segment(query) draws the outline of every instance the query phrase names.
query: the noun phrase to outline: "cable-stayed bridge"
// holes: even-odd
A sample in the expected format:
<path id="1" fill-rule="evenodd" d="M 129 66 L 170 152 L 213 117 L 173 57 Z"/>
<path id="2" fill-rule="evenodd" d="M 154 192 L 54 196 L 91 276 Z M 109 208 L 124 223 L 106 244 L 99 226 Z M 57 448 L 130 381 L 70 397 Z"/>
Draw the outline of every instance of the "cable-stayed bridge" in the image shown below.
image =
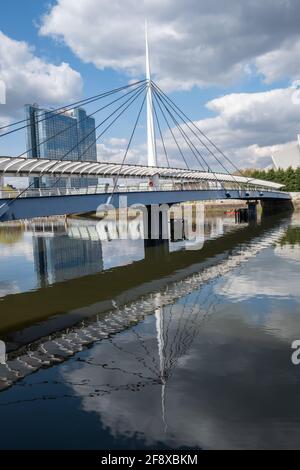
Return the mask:
<path id="1" fill-rule="evenodd" d="M 80 213 L 96 211 L 99 205 L 110 203 L 119 208 L 123 203 L 126 194 L 126 205 L 141 204 L 148 206 L 155 204 L 171 204 L 189 201 L 231 199 L 274 202 L 278 208 L 290 201 L 290 195 L 282 191 L 283 185 L 246 177 L 238 167 L 160 88 L 151 78 L 148 44 L 146 37 L 146 79 L 120 87 L 42 114 L 35 118 L 35 124 L 42 128 L 60 115 L 100 102 L 100 107 L 82 118 L 81 122 L 100 116 L 98 123 L 72 146 L 57 158 L 52 153 L 50 158 L 43 158 L 43 151 L 55 146 L 56 139 L 67 139 L 77 122 L 49 134 L 43 139 L 36 139 L 33 146 L 18 155 L 0 157 L 0 182 L 5 177 L 29 178 L 29 185 L 21 190 L 0 190 L 0 221 L 22 219 L 45 216 Z M 91 147 L 102 142 L 125 116 L 127 124 L 133 120 L 131 133 L 119 158 L 119 163 L 87 160 Z M 130 164 L 134 139 L 140 130 L 142 117 L 145 106 L 147 131 L 147 165 Z M 6 137 L 10 139 L 25 131 L 32 132 L 30 120 L 25 119 L 0 128 L 0 145 Z M 95 178 L 98 184 L 79 188 L 72 185 L 73 180 Z M 43 188 L 43 178 L 52 182 Z"/>

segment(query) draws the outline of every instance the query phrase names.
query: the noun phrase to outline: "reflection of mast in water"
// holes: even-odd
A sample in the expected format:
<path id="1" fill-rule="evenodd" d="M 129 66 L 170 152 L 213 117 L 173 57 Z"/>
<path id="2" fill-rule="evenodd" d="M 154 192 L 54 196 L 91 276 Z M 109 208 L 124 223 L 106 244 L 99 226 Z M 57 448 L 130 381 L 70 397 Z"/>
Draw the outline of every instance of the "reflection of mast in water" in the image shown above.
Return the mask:
<path id="1" fill-rule="evenodd" d="M 212 313 L 215 309 L 217 304 L 216 299 L 210 288 L 204 297 L 201 288 L 194 301 L 189 304 L 189 296 L 187 296 L 182 307 L 179 318 L 174 311 L 175 304 L 172 305 L 168 312 L 168 307 L 162 308 L 161 295 L 157 293 L 154 298 L 155 314 L 156 336 L 158 349 L 159 363 L 158 379 L 161 386 L 161 400 L 162 418 L 165 428 L 165 432 L 167 431 L 166 410 L 166 391 L 168 380 L 172 377 L 172 372 L 176 367 L 179 360 L 185 356 L 190 349 L 203 323 Z M 142 339 L 138 337 L 140 343 Z"/>
<path id="2" fill-rule="evenodd" d="M 2 364 L 2 365 L 6 364 L 6 346 L 4 342 L 2 341 L 0 341 L 0 364 Z"/>
<path id="3" fill-rule="evenodd" d="M 164 355 L 165 351 L 164 336 L 164 319 L 163 310 L 161 306 L 160 295 L 161 294 L 157 294 L 154 299 L 154 304 L 158 305 L 155 310 L 156 326 L 157 339 L 159 359 L 160 374 L 160 378 L 162 387 L 161 395 L 162 413 L 162 417 L 165 427 L 165 431 L 167 428 L 166 418 L 165 411 L 165 390 L 166 386 L 165 363 L 165 359 Z"/>

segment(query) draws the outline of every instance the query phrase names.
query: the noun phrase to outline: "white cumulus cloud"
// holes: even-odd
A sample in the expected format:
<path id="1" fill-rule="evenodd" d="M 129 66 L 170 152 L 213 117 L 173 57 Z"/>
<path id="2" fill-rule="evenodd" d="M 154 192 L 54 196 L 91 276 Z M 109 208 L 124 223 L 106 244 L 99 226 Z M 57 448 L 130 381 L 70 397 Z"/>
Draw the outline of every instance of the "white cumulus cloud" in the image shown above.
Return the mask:
<path id="1" fill-rule="evenodd" d="M 202 120 L 197 123 L 225 152 L 240 167 L 256 166 L 263 167 L 271 163 L 271 156 L 275 151 L 294 140 L 300 131 L 300 105 L 295 104 L 293 100 L 294 89 L 290 87 L 255 93 L 234 93 L 213 100 L 207 103 L 207 108 L 215 113 L 215 117 Z"/>
<path id="2" fill-rule="evenodd" d="M 25 103 L 36 102 L 45 105 L 56 105 L 63 104 L 81 95 L 82 87 L 82 82 L 81 75 L 64 62 L 59 65 L 52 64 L 36 56 L 33 49 L 28 43 L 21 41 L 17 41 L 9 37 L 0 31 L 0 81 L 5 82 L 6 94 L 6 104 L 0 106 L 0 124 L 5 124 L 17 115 L 23 107 Z"/>
<path id="3" fill-rule="evenodd" d="M 300 2 L 296 0 L 255 0 L 248 1 L 234 0 L 223 2 L 217 0 L 151 0 L 144 2 L 137 0 L 112 1 L 108 0 L 57 0 L 44 17 L 39 33 L 64 41 L 80 59 L 102 69 L 109 67 L 132 74 L 144 73 L 144 17 L 148 16 L 152 63 L 152 67 L 157 79 L 166 87 L 188 89 L 195 85 L 227 84 L 243 76 L 256 71 L 268 82 L 286 77 L 288 72 L 288 78 L 299 78 L 300 73 L 299 50 L 300 32 L 299 28 L 300 16 Z"/>
<path id="4" fill-rule="evenodd" d="M 295 104 L 293 97 L 295 89 L 291 87 L 271 90 L 266 92 L 248 93 L 234 93 L 209 101 L 206 105 L 208 109 L 214 113 L 213 117 L 194 122 L 209 138 L 213 140 L 239 168 L 258 167 L 266 167 L 272 163 L 271 157 L 274 152 L 285 147 L 297 138 L 299 132 L 300 112 L 300 104 Z M 122 161 L 126 140 L 112 138 L 97 147 L 100 160 L 111 161 Z M 163 130 L 164 140 L 171 166 L 185 166 L 184 162 L 179 153 L 178 148 L 170 132 L 165 126 Z M 205 157 L 212 169 L 223 170 L 214 158 L 210 156 L 186 125 L 182 122 L 182 128 L 187 134 L 195 146 Z M 190 166 L 196 168 L 199 164 L 177 128 L 173 127 L 173 132 Z M 126 162 L 146 164 L 147 158 L 147 153 L 145 145 L 135 145 L 130 151 Z M 166 161 L 158 132 L 157 139 L 158 158 L 160 165 L 166 166 Z M 227 170 L 234 170 L 233 166 L 226 164 Z M 224 162 L 224 158 L 218 154 L 218 158 Z"/>

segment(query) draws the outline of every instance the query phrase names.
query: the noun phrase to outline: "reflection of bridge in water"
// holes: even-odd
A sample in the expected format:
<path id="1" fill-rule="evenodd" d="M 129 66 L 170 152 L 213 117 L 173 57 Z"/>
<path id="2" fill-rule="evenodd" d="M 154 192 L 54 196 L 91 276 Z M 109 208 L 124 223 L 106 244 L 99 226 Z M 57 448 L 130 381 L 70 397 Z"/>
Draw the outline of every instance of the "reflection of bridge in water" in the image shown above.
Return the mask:
<path id="1" fill-rule="evenodd" d="M 194 306 L 189 304 L 187 310 L 183 309 L 179 317 L 172 311 L 172 306 L 167 312 L 166 307 L 171 305 L 177 300 L 188 296 L 219 276 L 223 275 L 242 264 L 265 248 L 280 240 L 285 233 L 286 223 L 282 222 L 276 226 L 231 249 L 230 256 L 219 260 L 212 266 L 203 267 L 201 271 L 190 275 L 186 272 L 184 277 L 179 280 L 169 283 L 163 288 L 142 296 L 137 300 L 126 303 L 122 306 L 115 304 L 113 309 L 85 320 L 71 328 L 50 334 L 47 338 L 42 338 L 29 344 L 17 351 L 9 353 L 6 364 L 0 366 L 0 383 L 1 389 L 6 389 L 21 379 L 43 367 L 50 367 L 66 360 L 93 343 L 109 338 L 126 329 L 131 328 L 150 314 L 155 313 L 156 317 L 158 348 L 158 359 L 157 366 L 152 367 L 152 382 L 163 385 L 163 396 L 165 386 L 178 360 L 183 357 L 191 346 L 201 324 L 200 318 L 205 319 L 212 311 L 214 307 L 214 301 L 208 296 L 207 300 L 199 306 L 196 301 Z M 154 363 L 155 357 L 149 358 L 146 353 L 144 360 Z M 102 393 L 111 393 L 112 390 L 107 390 Z M 170 327 L 174 321 L 176 327 Z"/>
<path id="2" fill-rule="evenodd" d="M 113 220 L 107 220 L 100 229 L 97 225 L 97 221 L 88 219 L 84 220 L 60 219 L 53 221 L 25 222 L 23 228 L 28 233 L 32 233 L 34 264 L 37 277 L 37 285 L 41 287 L 51 284 L 98 273 L 104 270 L 133 262 L 145 258 L 147 248 L 143 241 L 143 222 L 142 218 L 137 217 L 128 221 L 127 232 L 130 236 L 128 240 L 119 240 L 119 225 Z M 170 252 L 184 249 L 189 250 L 196 250 L 200 249 L 204 241 L 222 236 L 229 230 L 237 229 L 238 225 L 234 226 L 232 218 L 214 217 L 210 218 L 206 217 L 201 228 L 194 240 L 165 241 L 166 250 Z M 0 228 L 0 234 L 2 230 L 13 231 L 9 224 Z"/>
<path id="3" fill-rule="evenodd" d="M 226 259 L 237 244 L 247 242 L 272 226 L 273 222 L 265 220 L 261 225 L 246 225 L 238 226 L 230 219 L 224 220 L 223 229 L 217 220 L 207 218 L 204 229 L 206 241 L 200 250 L 196 245 L 196 251 L 182 251 L 182 242 L 172 243 L 167 241 L 158 247 L 145 249 L 143 240 L 132 241 L 128 240 L 101 242 L 102 262 L 98 265 L 105 270 L 72 279 L 66 276 L 71 274 L 68 261 L 65 275 L 62 264 L 57 265 L 61 270 L 51 272 L 51 278 L 64 279 L 64 282 L 55 282 L 49 290 L 50 280 L 37 278 L 36 285 L 32 285 L 33 289 L 40 286 L 39 290 L 25 291 L 4 291 L 1 303 L 2 309 L 0 327 L 1 337 L 7 341 L 9 350 L 30 342 L 46 333 L 55 331 L 59 328 L 70 326 L 80 320 L 111 309 L 114 304 L 113 299 L 120 305 L 137 298 L 141 295 L 160 288 L 172 282 L 199 271 L 205 266 L 213 264 L 215 260 Z M 68 242 L 65 224 L 61 223 L 54 226 L 54 233 L 65 237 L 64 242 Z M 49 239 L 54 236 L 49 227 L 39 224 L 34 227 L 40 236 L 42 230 L 48 230 L 46 235 Z M 15 227 L 13 233 L 6 227 L 1 227 L 5 232 L 2 237 L 15 239 L 14 231 L 18 232 L 18 240 L 21 232 Z M 210 234 L 214 232 L 217 225 L 219 232 L 225 231 L 221 238 L 209 239 Z M 47 258 L 47 252 L 40 256 L 33 256 L 36 261 Z M 83 260 L 75 254 L 73 261 L 80 265 Z M 31 237 L 32 224 L 27 225 L 29 240 Z M 38 273 L 41 269 L 38 264 L 34 270 Z M 53 267 L 53 263 L 47 261 L 47 265 Z M 23 334 L 18 334 L 21 326 Z M 60 259 L 59 253 L 54 257 Z M 89 240 L 85 246 L 89 247 Z M 93 225 L 92 221 L 86 224 Z M 77 276 L 78 267 L 75 271 Z"/>

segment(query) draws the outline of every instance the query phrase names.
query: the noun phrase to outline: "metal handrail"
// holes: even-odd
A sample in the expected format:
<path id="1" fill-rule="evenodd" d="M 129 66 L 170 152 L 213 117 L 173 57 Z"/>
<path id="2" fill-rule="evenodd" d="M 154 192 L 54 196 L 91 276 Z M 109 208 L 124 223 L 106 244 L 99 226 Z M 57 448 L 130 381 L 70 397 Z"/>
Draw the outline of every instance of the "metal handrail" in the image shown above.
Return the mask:
<path id="1" fill-rule="evenodd" d="M 13 199 L 18 197 L 22 198 L 60 196 L 80 195 L 103 194 L 111 194 L 114 186 L 106 184 L 101 184 L 96 186 L 91 186 L 84 188 L 62 188 L 58 187 L 54 188 L 41 188 L 31 189 L 22 193 L 22 190 L 7 190 L 9 189 L 0 190 L 0 199 Z M 203 190 L 217 191 L 224 190 L 224 186 L 219 188 L 217 184 L 209 184 L 201 182 L 195 182 L 173 183 L 164 183 L 151 187 L 147 184 L 131 185 L 119 185 L 116 190 L 116 193 L 165 191 L 180 191 Z M 249 187 L 245 186 L 233 187 L 225 187 L 225 192 L 236 191 L 245 191 L 249 193 L 249 198 L 255 192 L 265 193 L 268 192 L 274 192 L 275 190 L 270 188 L 254 187 Z M 288 194 L 288 193 L 280 191 L 281 194 Z"/>

